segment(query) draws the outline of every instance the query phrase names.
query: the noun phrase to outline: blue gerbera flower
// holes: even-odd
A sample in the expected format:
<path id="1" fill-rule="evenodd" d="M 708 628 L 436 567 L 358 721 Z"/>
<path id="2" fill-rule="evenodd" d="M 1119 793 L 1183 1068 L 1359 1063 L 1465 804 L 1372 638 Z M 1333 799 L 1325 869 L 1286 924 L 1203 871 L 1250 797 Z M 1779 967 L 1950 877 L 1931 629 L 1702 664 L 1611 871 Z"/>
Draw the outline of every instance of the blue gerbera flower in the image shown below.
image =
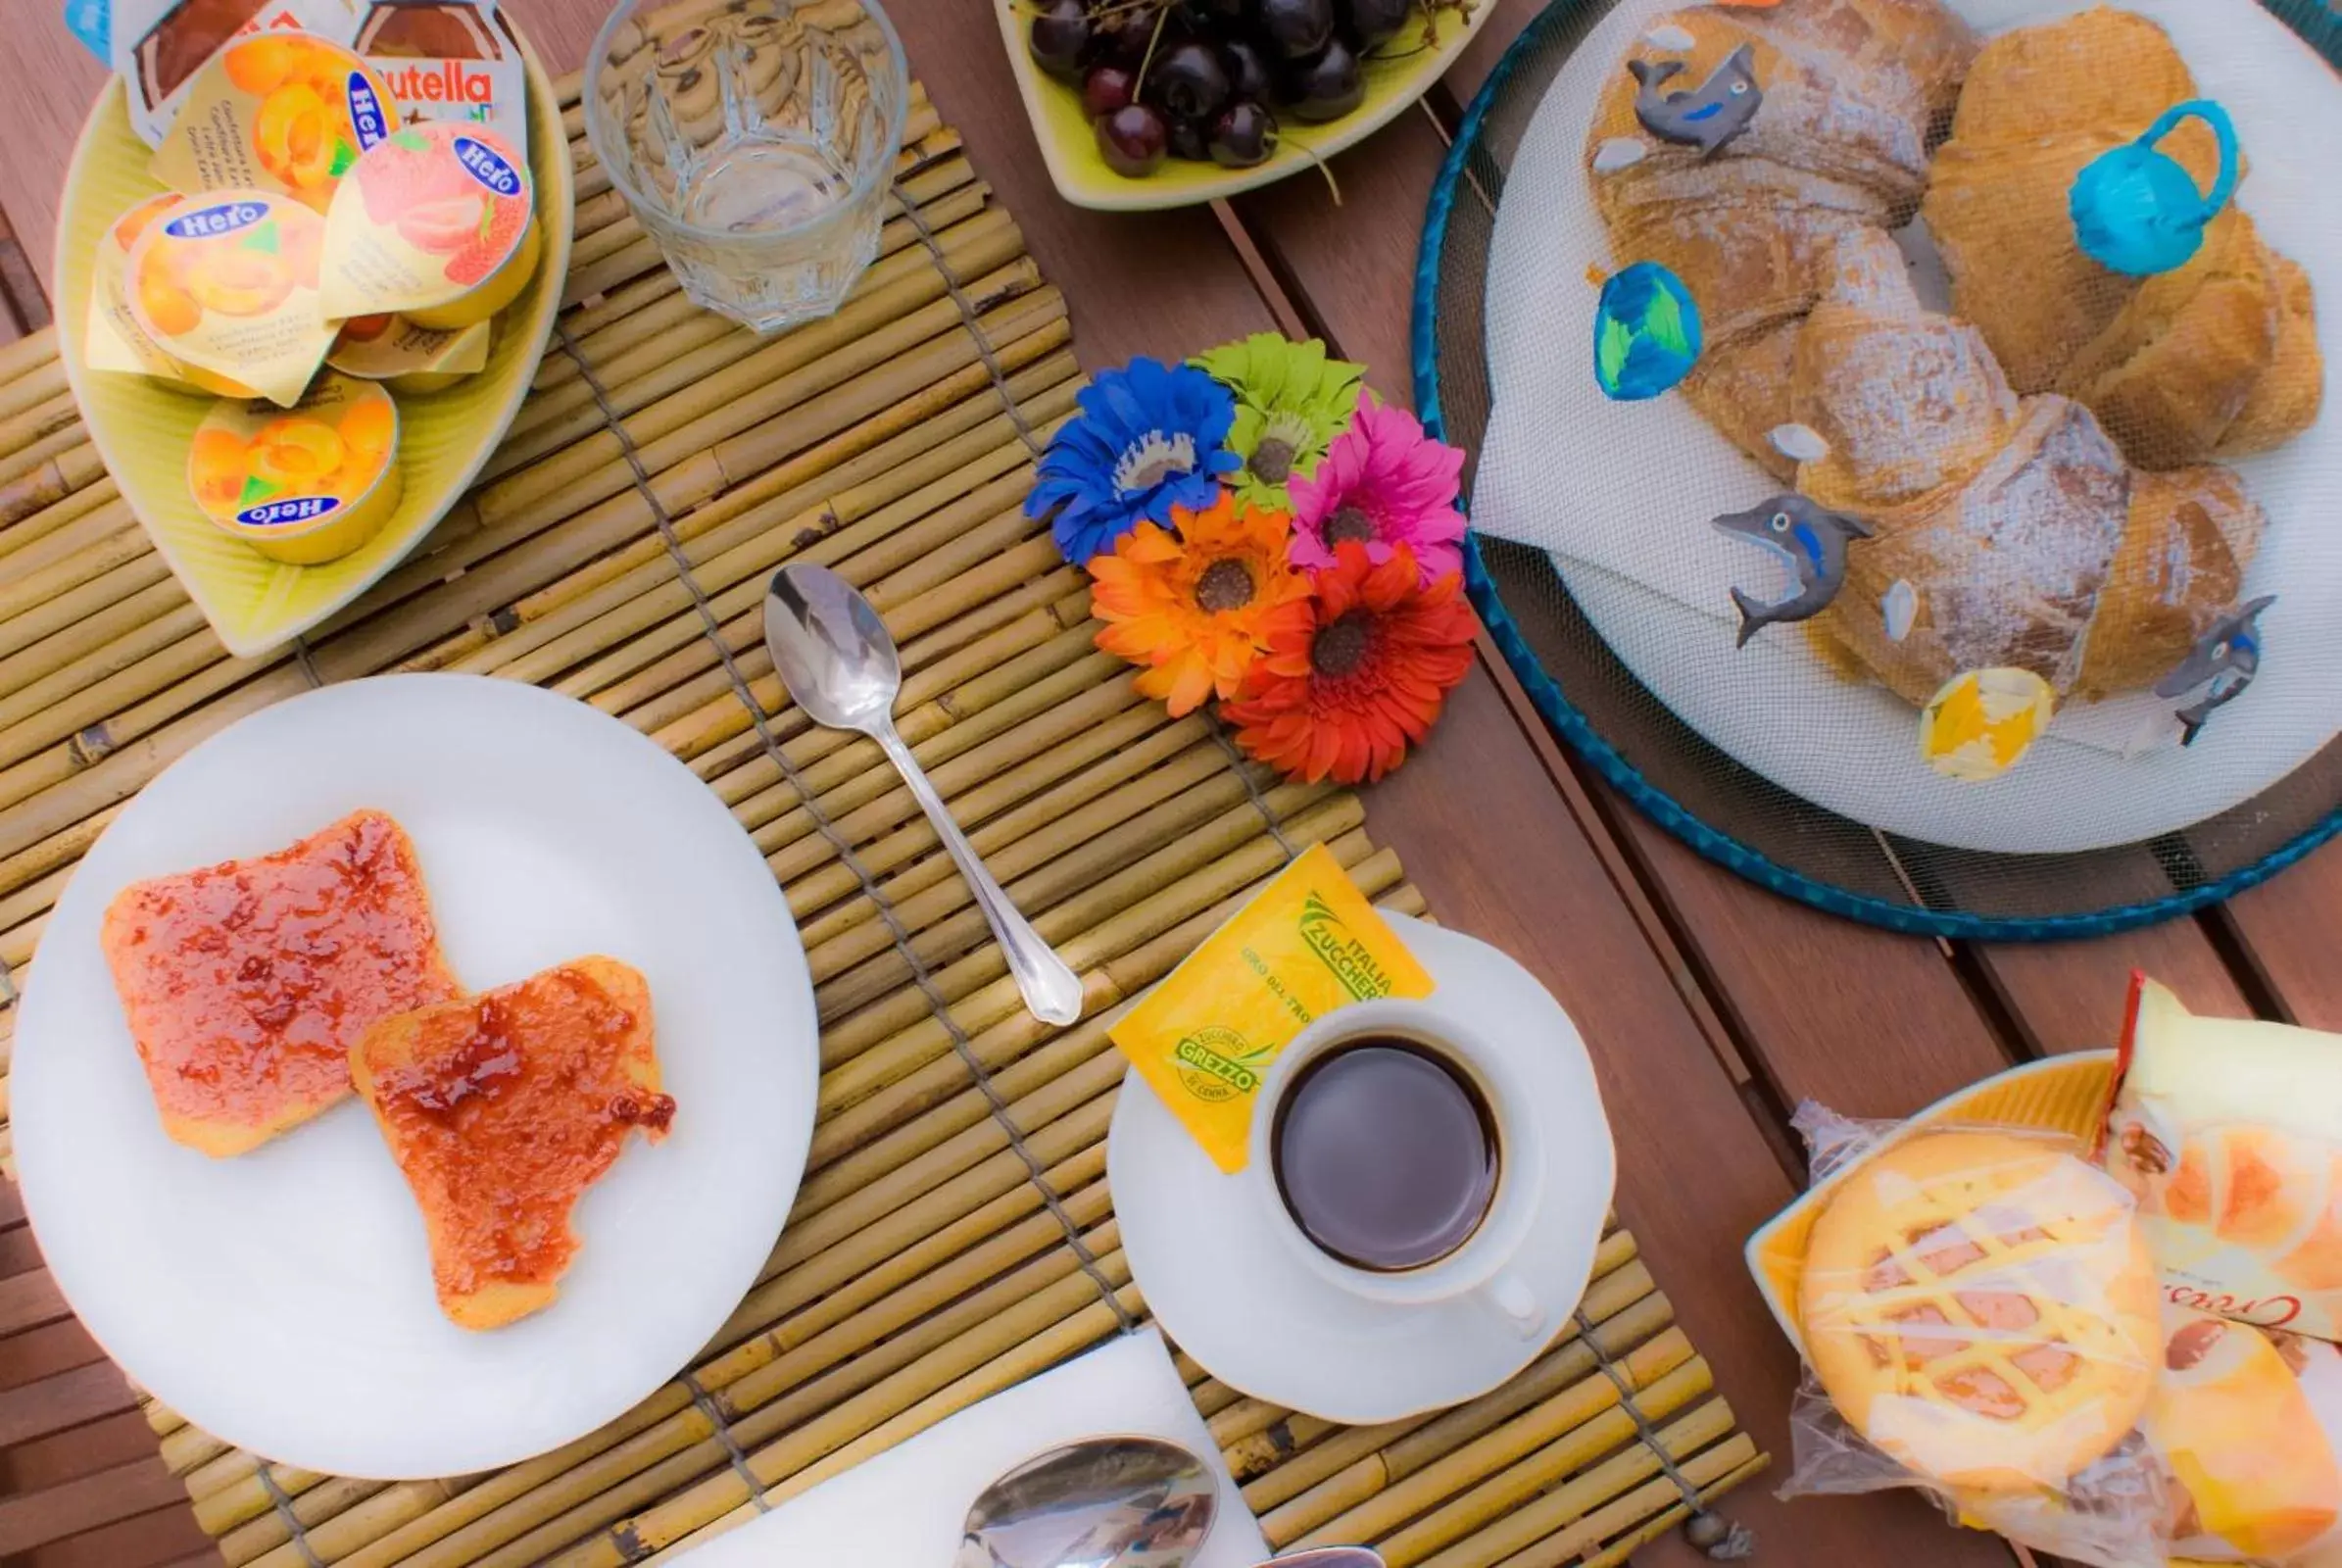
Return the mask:
<path id="1" fill-rule="evenodd" d="M 1173 506 L 1201 511 L 1216 501 L 1220 475 L 1238 468 L 1241 459 L 1225 445 L 1234 419 L 1234 401 L 1227 388 L 1199 369 L 1138 357 L 1123 369 L 1103 371 L 1078 397 L 1082 415 L 1058 430 L 1039 466 L 1039 478 L 1025 505 L 1027 514 L 1038 519 L 1053 512 L 1052 536 L 1066 560 L 1080 565 L 1108 551 L 1142 519 L 1169 526 Z"/>

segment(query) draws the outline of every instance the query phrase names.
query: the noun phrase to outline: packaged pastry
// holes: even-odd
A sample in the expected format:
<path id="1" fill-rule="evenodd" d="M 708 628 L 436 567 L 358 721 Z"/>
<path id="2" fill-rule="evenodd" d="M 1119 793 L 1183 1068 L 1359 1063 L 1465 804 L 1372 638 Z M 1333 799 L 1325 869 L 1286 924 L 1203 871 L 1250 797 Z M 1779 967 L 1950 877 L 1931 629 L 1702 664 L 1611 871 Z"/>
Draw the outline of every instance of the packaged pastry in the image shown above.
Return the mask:
<path id="1" fill-rule="evenodd" d="M 160 181 L 189 195 L 245 187 L 290 195 L 320 213 L 328 209 L 335 187 L 362 154 L 398 129 L 399 114 L 380 78 L 349 49 L 308 33 L 271 31 L 233 42 L 210 62 L 191 84 L 186 102 L 149 167 Z"/>
<path id="2" fill-rule="evenodd" d="M 2107 1128 L 2106 1166 L 2135 1194 L 2170 1300 L 2201 1311 L 2327 1340 L 2342 1338 L 2342 1037 L 2269 1022 L 2194 1017 L 2168 988 L 2135 974 Z"/>
<path id="3" fill-rule="evenodd" d="M 131 126 L 150 147 L 163 142 L 200 71 L 230 39 L 268 31 L 301 30 L 339 41 L 347 38 L 355 24 L 354 0 L 110 0 L 107 26 L 111 66 L 124 82 Z"/>
<path id="4" fill-rule="evenodd" d="M 326 361 L 329 368 L 363 379 L 383 382 L 397 392 L 418 394 L 441 390 L 485 368 L 493 334 L 492 324 L 484 320 L 463 328 L 421 327 L 404 317 L 385 315 L 352 318 L 340 323 L 340 330 Z"/>
<path id="5" fill-rule="evenodd" d="M 197 506 L 223 530 L 274 560 L 300 564 L 318 564 L 348 554 L 374 536 L 398 506 L 403 488 L 397 455 L 399 416 L 394 400 L 377 384 L 327 371 L 291 410 L 279 409 L 261 402 L 221 401 L 199 423 L 190 448 L 187 478 Z"/>
<path id="6" fill-rule="evenodd" d="M 396 313 L 428 327 L 460 327 L 486 320 L 518 295 L 533 274 L 542 249 L 529 172 L 515 150 L 492 130 L 443 122 L 422 122 L 395 133 L 361 157 L 336 196 L 327 216 L 322 280 L 323 308 L 330 318 Z"/>
<path id="7" fill-rule="evenodd" d="M 2166 1306 L 2164 1374 L 2142 1428 L 2164 1473 L 2171 1505 L 2171 1548 L 2174 1555 L 2200 1561 L 2296 1563 L 2308 1552 L 2342 1547 L 2342 1352 L 2327 1343 Z"/>
<path id="8" fill-rule="evenodd" d="M 1895 1465 L 1953 1494 L 2054 1493 L 2116 1449 L 2136 1426 L 2153 1392 L 2161 1348 L 2153 1265 L 2128 1194 L 2070 1140 L 2001 1131 L 1920 1132 L 1871 1154 L 1844 1175 L 1813 1227 L 1797 1306 L 1808 1358 L 1829 1400 L 1852 1429 Z"/>
<path id="9" fill-rule="evenodd" d="M 405 120 L 443 120 L 483 124 L 498 132 L 524 158 L 528 150 L 525 66 L 515 42 L 497 17 L 493 0 L 375 0 L 359 21 L 353 46 L 386 82 Z"/>
<path id="10" fill-rule="evenodd" d="M 299 399 L 335 336 L 319 311 L 317 285 L 325 223 L 314 211 L 287 197 L 259 190 L 229 190 L 186 203 L 140 232 L 125 259 L 127 304 L 134 322 L 165 354 L 193 368 L 225 378 L 284 407 Z"/>

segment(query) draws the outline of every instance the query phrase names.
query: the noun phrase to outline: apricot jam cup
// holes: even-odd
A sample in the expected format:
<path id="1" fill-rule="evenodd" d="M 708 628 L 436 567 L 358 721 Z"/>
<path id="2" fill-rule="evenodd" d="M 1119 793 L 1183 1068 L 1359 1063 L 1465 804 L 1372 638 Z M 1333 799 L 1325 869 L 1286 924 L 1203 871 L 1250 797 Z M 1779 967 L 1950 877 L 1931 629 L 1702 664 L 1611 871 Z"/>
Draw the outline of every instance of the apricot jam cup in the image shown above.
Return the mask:
<path id="1" fill-rule="evenodd" d="M 316 564 L 349 554 L 371 539 L 398 507 L 403 488 L 397 454 L 399 415 L 391 395 L 373 383 L 329 370 L 289 410 L 250 401 L 221 401 L 200 422 L 189 449 L 188 483 L 197 506 L 220 527 L 271 559 L 295 564 Z"/>

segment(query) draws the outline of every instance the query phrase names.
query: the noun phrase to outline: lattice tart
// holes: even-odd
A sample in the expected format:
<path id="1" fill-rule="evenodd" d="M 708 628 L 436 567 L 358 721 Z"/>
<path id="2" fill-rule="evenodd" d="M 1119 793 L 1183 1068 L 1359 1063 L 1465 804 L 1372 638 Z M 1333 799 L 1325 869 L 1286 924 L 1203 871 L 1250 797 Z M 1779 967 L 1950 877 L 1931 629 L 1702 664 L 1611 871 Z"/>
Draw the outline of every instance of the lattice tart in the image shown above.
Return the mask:
<path id="1" fill-rule="evenodd" d="M 1990 1132 L 1942 1132 L 1911 1138 L 1867 1160 L 1844 1180 L 1814 1228 L 1798 1300 L 1809 1359 L 1831 1401 L 1854 1428 L 1897 1462 L 1950 1487 L 1987 1494 L 2054 1487 L 2110 1452 L 2134 1429 L 2153 1392 L 2162 1349 L 2155 1270 L 2128 1194 L 2069 1141 Z"/>

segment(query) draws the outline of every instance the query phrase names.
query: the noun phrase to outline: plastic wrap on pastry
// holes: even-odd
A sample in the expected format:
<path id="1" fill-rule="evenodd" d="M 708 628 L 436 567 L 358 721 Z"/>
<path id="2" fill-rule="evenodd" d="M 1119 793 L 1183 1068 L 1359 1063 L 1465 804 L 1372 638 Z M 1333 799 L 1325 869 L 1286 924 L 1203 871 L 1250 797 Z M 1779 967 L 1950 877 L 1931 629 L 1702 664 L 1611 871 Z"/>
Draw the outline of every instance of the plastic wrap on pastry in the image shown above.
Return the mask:
<path id="1" fill-rule="evenodd" d="M 1798 1319 L 1814 1382 L 1795 1418 L 1797 1463 L 1788 1493 L 1844 1493 L 1906 1486 L 1926 1490 L 1956 1516 L 2005 1530 L 2037 1548 L 2108 1566 L 2162 1561 L 2163 1490 L 2136 1430 L 2154 1392 L 2162 1353 L 2155 1274 L 2129 1193 L 2090 1162 L 2080 1142 L 2022 1131 L 1928 1128 L 1846 1162 L 1811 1234 L 1798 1292 Z"/>
<path id="2" fill-rule="evenodd" d="M 2342 1338 L 2342 1037 L 2274 1023 L 2196 1017 L 2162 985 L 2136 975 L 2107 1130 L 2106 1166 L 2134 1193 L 2170 1300 L 2198 1310 L 2326 1340 Z"/>

